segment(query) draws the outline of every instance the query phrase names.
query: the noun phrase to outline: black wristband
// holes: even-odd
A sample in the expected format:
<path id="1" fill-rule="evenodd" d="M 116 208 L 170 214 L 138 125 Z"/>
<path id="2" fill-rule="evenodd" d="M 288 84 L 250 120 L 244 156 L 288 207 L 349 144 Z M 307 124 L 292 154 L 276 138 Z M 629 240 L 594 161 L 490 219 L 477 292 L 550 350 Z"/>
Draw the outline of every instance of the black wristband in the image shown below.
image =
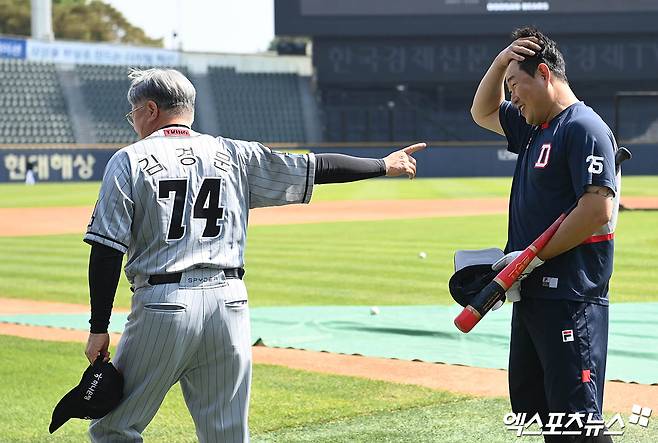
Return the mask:
<path id="1" fill-rule="evenodd" d="M 382 176 L 386 174 L 386 166 L 383 159 L 362 158 L 339 154 L 325 154 L 316 154 L 315 183 L 317 184 L 350 182 L 355 181 Z"/>

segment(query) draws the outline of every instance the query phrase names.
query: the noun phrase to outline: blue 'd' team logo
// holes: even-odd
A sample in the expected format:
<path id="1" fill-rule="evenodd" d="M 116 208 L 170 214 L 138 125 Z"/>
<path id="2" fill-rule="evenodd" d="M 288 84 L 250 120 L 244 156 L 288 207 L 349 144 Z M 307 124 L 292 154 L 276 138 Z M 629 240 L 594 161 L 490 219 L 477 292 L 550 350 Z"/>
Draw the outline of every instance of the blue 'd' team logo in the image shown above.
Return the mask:
<path id="1" fill-rule="evenodd" d="M 546 167 L 549 161 L 551 149 L 551 143 L 547 143 L 542 146 L 538 158 L 534 166 L 534 168 L 542 169 Z"/>

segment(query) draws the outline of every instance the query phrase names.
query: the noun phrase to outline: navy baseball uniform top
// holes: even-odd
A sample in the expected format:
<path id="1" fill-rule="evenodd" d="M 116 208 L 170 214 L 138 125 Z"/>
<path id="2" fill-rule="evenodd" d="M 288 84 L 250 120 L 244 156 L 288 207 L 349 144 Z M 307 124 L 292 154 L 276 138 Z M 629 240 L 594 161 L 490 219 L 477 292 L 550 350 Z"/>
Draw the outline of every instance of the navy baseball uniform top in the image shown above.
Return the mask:
<path id="1" fill-rule="evenodd" d="M 508 150 L 518 155 L 510 196 L 507 252 L 525 249 L 566 210 L 583 195 L 588 185 L 604 186 L 615 192 L 615 204 L 612 220 L 582 244 L 546 262 L 523 281 L 521 288 L 523 297 L 563 299 L 608 305 L 608 282 L 612 273 L 614 244 L 613 240 L 618 208 L 619 196 L 614 161 L 616 145 L 612 131 L 592 109 L 581 102 L 569 106 L 551 121 L 540 126 L 529 125 L 516 106 L 505 100 L 499 108 L 499 118 L 508 142 Z"/>

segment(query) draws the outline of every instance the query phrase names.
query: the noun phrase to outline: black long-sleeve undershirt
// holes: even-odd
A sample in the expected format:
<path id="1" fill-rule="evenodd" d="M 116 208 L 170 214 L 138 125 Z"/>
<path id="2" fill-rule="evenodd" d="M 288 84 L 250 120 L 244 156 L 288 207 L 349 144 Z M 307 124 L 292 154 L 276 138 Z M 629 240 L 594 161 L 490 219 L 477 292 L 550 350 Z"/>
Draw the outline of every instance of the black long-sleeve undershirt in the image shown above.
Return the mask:
<path id="1" fill-rule="evenodd" d="M 339 183 L 355 181 L 382 176 L 386 174 L 386 166 L 383 159 L 362 158 L 339 154 L 326 154 L 316 154 L 315 180 L 315 184 Z"/>
<path id="2" fill-rule="evenodd" d="M 90 295 L 91 314 L 90 323 L 90 333 L 107 333 L 113 304 L 121 272 L 123 253 L 117 250 L 95 242 L 90 242 L 92 246 L 90 254 L 88 274 Z"/>

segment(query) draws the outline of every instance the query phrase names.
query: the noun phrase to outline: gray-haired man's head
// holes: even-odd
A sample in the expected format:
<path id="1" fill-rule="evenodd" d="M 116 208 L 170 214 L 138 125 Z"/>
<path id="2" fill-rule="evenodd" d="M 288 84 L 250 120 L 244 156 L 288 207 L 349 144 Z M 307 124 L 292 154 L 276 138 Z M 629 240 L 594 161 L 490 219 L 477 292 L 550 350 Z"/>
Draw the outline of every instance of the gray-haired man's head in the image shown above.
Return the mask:
<path id="1" fill-rule="evenodd" d="M 128 75 L 132 81 L 127 96 L 129 103 L 134 107 L 150 100 L 156 103 L 159 109 L 173 115 L 182 115 L 189 114 L 194 115 L 194 108 L 196 91 L 191 82 L 181 73 L 173 69 L 152 68 L 145 70 L 132 69 Z"/>

